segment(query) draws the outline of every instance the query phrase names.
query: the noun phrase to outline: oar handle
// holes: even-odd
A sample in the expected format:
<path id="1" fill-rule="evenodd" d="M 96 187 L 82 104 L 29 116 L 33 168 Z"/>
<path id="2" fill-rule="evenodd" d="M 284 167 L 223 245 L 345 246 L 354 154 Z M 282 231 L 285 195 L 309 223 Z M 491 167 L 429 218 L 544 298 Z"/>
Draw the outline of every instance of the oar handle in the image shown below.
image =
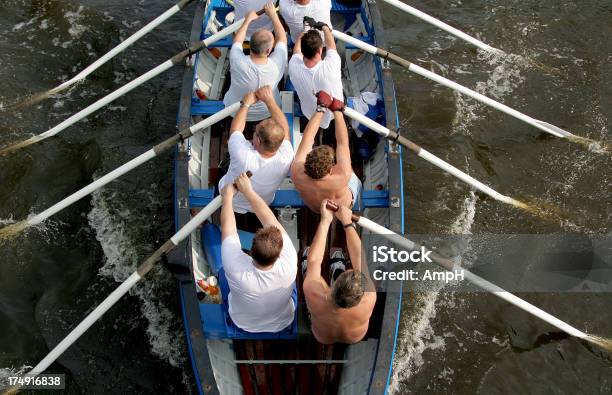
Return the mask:
<path id="1" fill-rule="evenodd" d="M 246 173 L 247 177 L 251 178 L 253 174 L 250 170 L 247 170 Z M 236 184 L 234 182 L 233 184 L 234 188 L 238 189 Z"/>
<path id="2" fill-rule="evenodd" d="M 337 212 L 339 208 L 339 205 L 335 202 L 327 199 L 326 208 L 334 212 Z M 356 214 L 352 214 L 352 216 L 351 218 L 353 222 L 358 222 L 360 218 L 360 216 Z"/>

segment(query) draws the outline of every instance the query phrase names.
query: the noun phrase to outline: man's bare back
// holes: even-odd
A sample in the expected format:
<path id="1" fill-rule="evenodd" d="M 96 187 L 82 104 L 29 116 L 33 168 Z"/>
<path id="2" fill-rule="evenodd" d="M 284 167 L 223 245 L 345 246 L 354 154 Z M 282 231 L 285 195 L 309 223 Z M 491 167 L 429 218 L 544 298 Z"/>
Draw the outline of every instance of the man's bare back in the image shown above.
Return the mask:
<path id="1" fill-rule="evenodd" d="M 314 180 L 305 173 L 303 164 L 292 166 L 292 170 L 291 177 L 297 191 L 298 190 L 305 204 L 314 212 L 319 213 L 319 207 L 322 201 L 326 199 L 332 200 L 346 206 L 351 207 L 353 198 L 352 194 L 347 185 L 350 175 L 348 177 L 344 174 L 336 174 L 334 167 L 331 174 L 323 179 L 318 180 Z"/>
<path id="2" fill-rule="evenodd" d="M 352 207 L 353 195 L 348 186 L 352 173 L 349 144 L 348 132 L 342 112 L 334 111 L 336 142 L 335 154 L 330 147 L 325 146 L 327 151 L 331 151 L 335 158 L 322 158 L 327 160 L 309 165 L 308 161 L 313 162 L 311 155 L 313 151 L 313 145 L 323 114 L 322 112 L 315 112 L 305 129 L 304 133 L 291 168 L 291 177 L 296 189 L 300 194 L 306 205 L 313 211 L 318 213 L 321 202 L 326 199 L 332 200 L 344 206 Z M 315 176 L 307 169 L 314 168 L 322 173 Z M 330 167 L 325 167 L 322 162 L 326 163 Z M 323 149 L 320 145 L 317 149 Z"/>
<path id="3" fill-rule="evenodd" d="M 311 317 L 312 332 L 316 339 L 323 344 L 331 344 L 337 342 L 351 344 L 358 342 L 366 335 L 369 326 L 369 322 L 376 300 L 376 292 L 365 292 L 362 299 L 358 305 L 351 308 L 340 308 L 335 305 L 331 299 L 331 288 L 321 280 L 321 285 L 312 285 L 304 287 L 305 296 L 307 300 L 307 304 Z"/>

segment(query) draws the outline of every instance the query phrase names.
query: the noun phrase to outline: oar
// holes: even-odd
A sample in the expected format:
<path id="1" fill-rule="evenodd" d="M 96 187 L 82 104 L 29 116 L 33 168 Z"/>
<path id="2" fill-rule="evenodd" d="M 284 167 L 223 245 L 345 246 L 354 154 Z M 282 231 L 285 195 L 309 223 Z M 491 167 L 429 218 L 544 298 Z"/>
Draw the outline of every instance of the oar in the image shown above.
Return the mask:
<path id="1" fill-rule="evenodd" d="M 463 271 L 465 279 L 500 298 L 505 300 L 532 315 L 539 318 L 570 335 L 587 341 L 597 345 L 608 351 L 612 351 L 612 340 L 607 338 L 591 335 L 581 331 L 524 300 L 511 293 L 457 265 L 450 259 L 443 257 L 432 251 L 429 257 L 437 264 L 446 270 L 450 271 L 454 271 L 458 270 Z M 381 236 L 394 243 L 410 251 L 420 249 L 421 246 L 381 225 L 362 216 L 353 213 L 352 220 L 361 227 Z M 338 206 L 332 203 L 326 206 L 331 210 L 337 210 Z"/>
<path id="2" fill-rule="evenodd" d="M 237 111 L 241 104 L 238 102 L 229 106 L 200 122 L 188 128 L 184 129 L 135 158 L 126 163 L 86 186 L 42 212 L 31 216 L 28 219 L 12 224 L 0 229 L 0 240 L 14 236 L 25 229 L 43 222 L 50 217 L 65 208 L 119 177 L 162 153 L 172 148 L 178 143 L 192 136 L 196 133 L 212 125 Z"/>
<path id="3" fill-rule="evenodd" d="M 413 142 L 395 132 L 390 130 L 356 111 L 346 106 L 343 112 L 346 116 L 355 120 L 379 134 L 403 146 L 412 151 L 417 155 L 437 167 L 465 182 L 476 189 L 499 201 L 513 206 L 531 211 L 527 204 L 505 195 L 498 192 L 448 163 L 422 148 Z"/>
<path id="4" fill-rule="evenodd" d="M 446 31 L 451 34 L 488 52 L 502 51 L 487 44 L 433 17 L 409 5 L 398 0 L 382 0 L 386 3 L 412 15 L 441 29 Z"/>
<path id="5" fill-rule="evenodd" d="M 166 254 L 167 254 L 177 246 L 218 209 L 222 204 L 222 197 L 220 195 L 215 198 L 195 216 L 150 256 L 121 284 L 103 301 L 59 343 L 31 370 L 25 375 L 30 376 L 36 376 L 42 373 L 73 344 L 124 295 L 151 270 L 156 263 Z M 9 389 L 8 393 L 15 393 L 20 387 L 14 387 Z"/>
<path id="6" fill-rule="evenodd" d="M 578 136 L 548 123 L 535 119 L 499 102 L 441 76 L 425 69 L 398 56 L 385 50 L 364 42 L 356 38 L 335 30 L 332 33 L 334 37 L 372 54 L 392 61 L 402 66 L 415 73 L 473 98 L 487 105 L 497 109 L 554 136 L 567 139 L 590 147 L 592 143 L 602 147 L 602 144 L 590 139 Z"/>
<path id="7" fill-rule="evenodd" d="M 156 67 L 99 100 L 52 128 L 45 132 L 21 142 L 0 150 L 0 156 L 39 142 L 53 136 L 99 109 L 158 75 L 179 64 L 186 58 L 200 51 L 204 48 L 229 35 L 238 30 L 244 21 L 244 17 L 233 24 L 203 40 L 197 42 Z M 258 12 L 259 16 L 264 13 L 263 9 Z"/>
<path id="8" fill-rule="evenodd" d="M 109 60 L 130 46 L 142 37 L 154 29 L 162 23 L 177 13 L 194 0 L 181 0 L 162 14 L 132 35 L 91 64 L 69 80 L 50 90 L 36 94 L 19 103 L 15 104 L 16 107 L 22 107 L 32 105 L 53 95 L 58 93 L 83 80 L 89 75 Z"/>

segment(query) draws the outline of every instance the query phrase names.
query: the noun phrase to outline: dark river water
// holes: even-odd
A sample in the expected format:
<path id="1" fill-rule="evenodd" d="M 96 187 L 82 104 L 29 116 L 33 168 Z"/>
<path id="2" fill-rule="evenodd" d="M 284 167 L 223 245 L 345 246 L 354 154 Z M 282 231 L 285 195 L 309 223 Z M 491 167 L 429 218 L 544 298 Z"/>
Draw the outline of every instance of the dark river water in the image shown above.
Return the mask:
<path id="1" fill-rule="evenodd" d="M 606 235 L 612 232 L 612 157 L 554 137 L 397 67 L 394 72 L 401 119 L 406 121 L 407 136 L 420 145 L 501 192 L 529 202 L 546 202 L 567 214 L 564 220 L 545 220 L 470 192 L 468 187 L 409 153 L 405 158 L 408 231 L 423 234 L 542 234 L 572 232 Z M 387 33 L 393 52 L 537 118 L 592 139 L 609 142 L 612 137 L 612 3 L 608 1 L 533 1 L 422 0 L 409 3 L 505 51 L 507 55 L 487 56 L 431 26 L 387 6 L 382 6 Z M 146 257 L 172 234 L 171 157 L 164 156 L 137 169 L 15 239 L 0 246 L 0 377 L 28 370 Z M 440 288 L 414 295 L 405 303 L 393 377 L 394 393 L 612 393 L 612 356 L 588 344 L 562 335 L 540 321 L 487 294 L 453 293 Z M 47 90 L 68 78 L 171 5 L 164 1 L 30 1 L 0 0 L 0 147 L 43 132 L 91 102 L 162 62 L 181 49 L 191 27 L 191 5 L 91 76 L 87 82 L 24 111 L 6 111 L 7 106 L 26 93 Z M 180 68 L 165 73 L 51 139 L 0 160 L 0 224 L 5 225 L 40 211 L 173 134 L 182 73 Z M 193 392 L 193 379 L 185 349 L 174 279 L 159 268 L 113 308 L 53 365 L 53 371 L 67 373 L 69 392 L 116 393 Z M 520 296 L 582 330 L 612 337 L 612 280 L 607 279 L 598 293 L 527 293 Z"/>

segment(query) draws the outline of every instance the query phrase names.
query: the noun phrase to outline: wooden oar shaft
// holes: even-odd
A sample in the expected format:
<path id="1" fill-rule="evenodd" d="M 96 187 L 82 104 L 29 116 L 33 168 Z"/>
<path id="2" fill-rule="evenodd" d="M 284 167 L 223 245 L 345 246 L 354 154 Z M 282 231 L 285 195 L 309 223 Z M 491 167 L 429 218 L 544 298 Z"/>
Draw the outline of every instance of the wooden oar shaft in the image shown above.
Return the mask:
<path id="1" fill-rule="evenodd" d="M 384 2 L 427 22 L 449 33 L 486 51 L 499 51 L 499 50 L 467 34 L 462 31 L 451 26 L 409 5 L 398 0 L 383 0 Z"/>
<path id="2" fill-rule="evenodd" d="M 580 139 L 579 137 L 562 129 L 535 119 L 512 108 L 477 92 L 430 71 L 396 55 L 383 49 L 377 47 L 341 32 L 334 30 L 331 32 L 335 38 L 351 44 L 367 52 L 393 62 L 401 66 L 406 68 L 410 71 L 471 97 L 483 103 L 518 119 L 556 137 L 565 138 Z"/>
<path id="3" fill-rule="evenodd" d="M 449 271 L 462 270 L 466 279 L 472 283 L 502 299 L 514 305 L 530 314 L 539 318 L 567 333 L 578 338 L 587 339 L 587 334 L 557 318 L 511 293 L 461 267 L 455 265 L 453 261 L 433 252 L 429 256 L 436 264 Z M 408 250 L 414 250 L 421 247 L 420 245 L 362 216 L 358 216 L 356 222 L 359 226 L 379 235 Z"/>
<path id="4" fill-rule="evenodd" d="M 57 93 L 62 90 L 81 80 L 85 79 L 86 77 L 115 56 L 123 51 L 145 35 L 157 27 L 162 23 L 177 13 L 194 0 L 181 0 L 166 11 L 153 20 L 116 46 L 80 72 L 74 77 L 51 90 L 52 94 Z"/>
<path id="5" fill-rule="evenodd" d="M 499 201 L 519 207 L 524 207 L 524 204 L 510 197 L 500 193 L 439 158 L 406 138 L 368 118 L 364 115 L 346 106 L 344 113 L 348 117 L 357 121 L 370 129 L 395 142 L 411 150 L 417 155 L 435 166 L 456 177 L 478 190 Z"/>
<path id="6" fill-rule="evenodd" d="M 103 176 L 44 211 L 31 217 L 27 221 L 29 226 L 35 225 L 42 222 L 63 209 L 128 172 L 162 153 L 171 149 L 179 142 L 192 136 L 196 133 L 214 124 L 224 118 L 236 112 L 240 108 L 240 103 L 238 102 L 229 106 L 198 123 L 188 128 L 186 128 L 142 154 Z"/>
<path id="7" fill-rule="evenodd" d="M 170 239 L 167 241 L 148 258 L 120 285 L 103 301 L 59 343 L 55 346 L 52 351 L 30 371 L 27 375 L 38 375 L 45 371 L 68 348 L 115 304 L 124 295 L 139 281 L 145 276 L 162 257 L 173 249 L 193 231 L 215 212 L 222 205 L 222 200 L 221 196 L 217 196 Z"/>

